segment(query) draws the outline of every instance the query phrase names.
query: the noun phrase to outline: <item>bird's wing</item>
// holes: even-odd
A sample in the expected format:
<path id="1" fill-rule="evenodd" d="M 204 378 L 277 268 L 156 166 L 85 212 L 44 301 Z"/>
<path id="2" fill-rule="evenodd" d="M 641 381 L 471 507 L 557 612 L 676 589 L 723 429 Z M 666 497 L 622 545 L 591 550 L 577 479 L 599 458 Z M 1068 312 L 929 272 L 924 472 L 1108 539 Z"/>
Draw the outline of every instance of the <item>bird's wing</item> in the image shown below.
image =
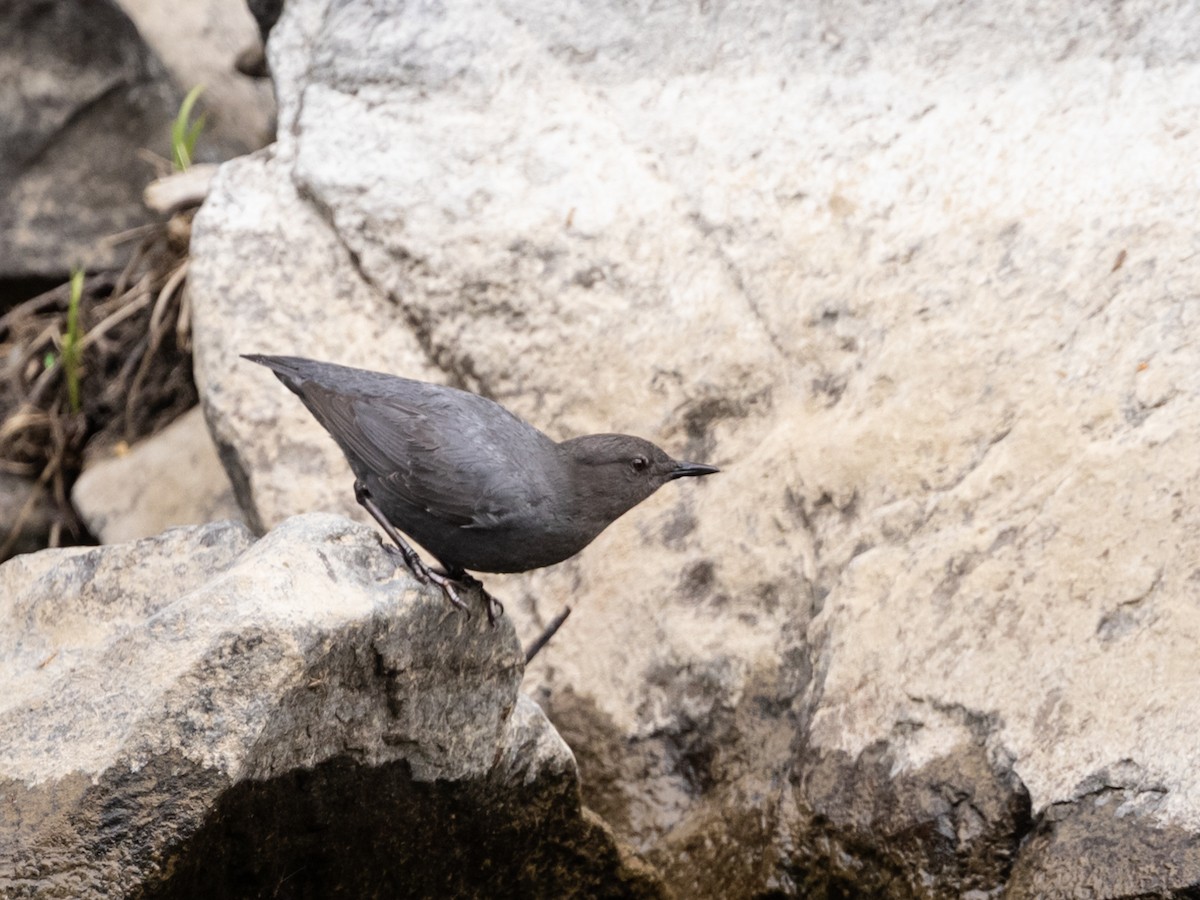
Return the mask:
<path id="1" fill-rule="evenodd" d="M 524 481 L 518 475 L 523 464 L 520 457 L 528 448 L 529 437 L 521 432 L 539 433 L 503 410 L 503 419 L 497 419 L 493 408 L 490 416 L 469 416 L 436 396 L 423 398 L 420 406 L 394 398 L 348 398 L 342 395 L 324 408 L 344 444 L 378 478 L 378 487 L 394 499 L 423 510 L 446 524 L 469 529 L 488 529 L 504 521 L 523 501 Z M 489 406 L 490 401 L 471 398 Z"/>

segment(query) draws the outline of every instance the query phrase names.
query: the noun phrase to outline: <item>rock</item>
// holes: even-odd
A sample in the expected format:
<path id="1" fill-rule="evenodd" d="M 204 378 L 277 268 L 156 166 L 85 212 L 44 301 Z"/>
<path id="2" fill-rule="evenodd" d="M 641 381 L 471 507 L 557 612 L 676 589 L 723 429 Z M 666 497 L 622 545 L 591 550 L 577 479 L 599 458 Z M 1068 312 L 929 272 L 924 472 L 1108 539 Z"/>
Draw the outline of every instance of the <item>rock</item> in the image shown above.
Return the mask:
<path id="1" fill-rule="evenodd" d="M 32 551 L 47 546 L 55 515 L 55 508 L 49 494 L 43 489 L 37 488 L 35 480 L 0 471 L 0 547 L 9 541 L 11 529 L 21 523 L 16 537 L 12 538 L 12 544 L 0 561 L 9 556 Z"/>
<path id="2" fill-rule="evenodd" d="M 1086 896 L 1117 897 L 1164 896 L 1163 885 L 1173 886 L 1174 896 L 1184 896 L 1195 887 L 1200 860 L 1193 829 L 1153 822 L 1153 810 L 1167 788 L 1141 778 L 1130 783 L 1125 772 L 1111 785 L 1096 784 L 1072 801 L 1048 809 L 1019 855 L 1005 897 L 1056 900 Z"/>
<path id="3" fill-rule="evenodd" d="M 0 139 L 0 278 L 61 277 L 74 265 L 111 269 L 124 259 L 129 247 L 108 240 L 113 235 L 150 221 L 140 199 L 143 188 L 153 175 L 153 167 L 139 155 L 148 149 L 169 158 L 169 126 L 181 97 L 130 21 L 112 0 L 46 2 L 42 0 L 18 0 L 0 5 L 0 121 L 5 123 Z"/>
<path id="4" fill-rule="evenodd" d="M 316 514 L 289 520 L 256 543 L 243 526 L 229 523 L 171 530 L 147 540 L 104 548 L 76 548 L 21 556 L 0 567 L 0 678 L 7 687 L 0 709 L 0 890 L 4 897 L 169 897 L 322 896 L 492 896 L 514 892 L 543 896 L 657 896 L 660 890 L 645 868 L 625 858 L 609 832 L 580 809 L 573 756 L 536 706 L 517 692 L 522 670 L 520 647 L 508 622 L 492 630 L 481 615 L 467 622 L 439 596 L 400 576 L 370 530 L 337 517 Z"/>
<path id="5" fill-rule="evenodd" d="M 233 60 L 246 43 L 258 40 L 255 24 L 241 0 L 208 0 L 181 6 L 131 0 L 59 0 L 16 0 L 0 7 L 0 119 L 6 124 L 0 137 L 0 279 L 61 278 L 76 264 L 93 270 L 119 267 L 127 257 L 131 243 L 112 240 L 113 236 L 154 220 L 142 203 L 142 191 L 156 174 L 146 152 L 170 159 L 170 128 L 185 93 L 198 82 L 206 85 L 199 107 L 207 121 L 196 148 L 197 160 L 219 161 L 262 147 L 273 136 L 274 104 L 269 85 L 234 72 Z"/>
<path id="6" fill-rule="evenodd" d="M 1189 848 L 1200 832 L 1191 648 L 1200 638 L 1192 560 L 1200 553 L 1199 365 L 1191 343 L 1200 257 L 1194 221 L 1200 128 L 1178 98 L 1199 80 L 1200 19 L 1158 8 L 1118 14 L 1105 4 L 816 10 L 789 4 L 660 7 L 649 17 L 604 3 L 557 12 L 510 4 L 415 10 L 382 0 L 328 4 L 292 0 L 272 31 L 268 49 L 280 104 L 279 141 L 267 151 L 224 167 L 196 221 L 192 267 L 197 375 L 218 445 L 257 526 L 308 508 L 350 509 L 352 480 L 339 452 L 293 397 L 235 354 L 283 351 L 457 384 L 488 394 L 559 438 L 590 431 L 630 431 L 723 470 L 692 491 L 659 492 L 567 565 L 489 583 L 527 639 L 570 598 L 576 612 L 530 671 L 527 685 L 578 755 L 587 804 L 656 865 L 679 896 L 856 895 L 954 897 L 1091 888 L 1097 896 L 1190 890 L 1200 879 Z M 1113 887 L 1078 873 L 1105 848 Z"/>
<path id="7" fill-rule="evenodd" d="M 205 125 L 198 147 L 211 159 L 223 160 L 257 150 L 273 140 L 275 105 L 270 83 L 241 75 L 234 64 L 246 47 L 260 45 L 261 37 L 244 0 L 199 0 L 184 5 L 160 3 L 155 0 L 117 0 L 145 40 L 170 73 L 175 83 L 185 92 L 197 85 L 204 85 L 199 107 L 205 111 Z"/>
<path id="8" fill-rule="evenodd" d="M 198 207 L 207 195 L 218 168 L 215 164 L 196 164 L 186 170 L 156 179 L 146 186 L 143 196 L 145 205 L 156 212 L 168 216 L 183 210 Z"/>
<path id="9" fill-rule="evenodd" d="M 72 501 L 91 533 L 106 545 L 155 535 L 169 527 L 243 518 L 208 431 L 202 412 L 198 406 L 158 433 L 129 449 L 125 454 L 90 460 L 72 489 Z"/>

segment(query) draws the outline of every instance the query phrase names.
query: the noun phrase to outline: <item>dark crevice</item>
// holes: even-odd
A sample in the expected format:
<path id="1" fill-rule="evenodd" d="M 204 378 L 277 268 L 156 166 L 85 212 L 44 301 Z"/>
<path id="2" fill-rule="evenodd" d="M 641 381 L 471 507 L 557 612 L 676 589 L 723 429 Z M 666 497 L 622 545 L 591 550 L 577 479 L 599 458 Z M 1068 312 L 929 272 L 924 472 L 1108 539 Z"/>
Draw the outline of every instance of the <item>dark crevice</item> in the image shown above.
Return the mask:
<path id="1" fill-rule="evenodd" d="M 262 781 L 243 781 L 225 790 L 198 830 L 165 855 L 159 880 L 134 896 L 144 900 L 210 900 L 262 898 L 609 897 L 661 897 L 654 880 L 624 868 L 614 845 L 602 828 L 582 816 L 572 779 L 543 777 L 518 789 L 494 775 L 470 782 L 416 781 L 403 760 L 371 768 L 344 757 Z"/>

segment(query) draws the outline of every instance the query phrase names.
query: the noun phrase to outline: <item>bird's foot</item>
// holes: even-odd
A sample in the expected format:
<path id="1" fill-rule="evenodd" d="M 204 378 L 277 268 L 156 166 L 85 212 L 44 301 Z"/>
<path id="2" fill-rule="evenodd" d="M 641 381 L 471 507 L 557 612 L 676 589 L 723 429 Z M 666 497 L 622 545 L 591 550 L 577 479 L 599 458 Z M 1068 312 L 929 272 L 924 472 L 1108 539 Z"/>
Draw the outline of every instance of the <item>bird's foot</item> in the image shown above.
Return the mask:
<path id="1" fill-rule="evenodd" d="M 376 520 L 394 543 L 383 545 L 393 557 L 398 553 L 406 566 L 422 584 L 434 583 L 440 587 L 447 601 L 467 615 L 468 621 L 471 616 L 469 608 L 459 597 L 455 587 L 455 580 L 432 570 L 424 563 L 416 552 L 402 537 L 374 501 L 366 484 L 357 479 L 354 486 L 356 499 Z"/>
<path id="2" fill-rule="evenodd" d="M 496 628 L 496 619 L 504 614 L 504 606 L 501 601 L 485 589 L 480 582 L 479 587 L 486 604 L 486 612 L 490 627 Z"/>
<path id="3" fill-rule="evenodd" d="M 421 584 L 435 584 L 441 589 L 444 596 L 453 606 L 466 614 L 468 621 L 472 615 L 470 609 L 460 598 L 455 588 L 456 580 L 431 569 L 413 552 L 406 553 L 404 548 L 384 543 L 384 547 L 393 558 L 398 557 Z"/>
<path id="4" fill-rule="evenodd" d="M 440 587 L 446 599 L 455 607 L 465 613 L 469 622 L 472 615 L 470 609 L 459 597 L 455 588 L 454 580 L 426 568 L 429 579 Z"/>
<path id="5" fill-rule="evenodd" d="M 487 591 L 482 582 L 464 571 L 460 571 L 453 574 L 452 579 L 466 588 L 478 590 L 484 601 L 489 624 L 494 628 L 498 617 L 504 614 L 504 605 L 500 600 Z"/>

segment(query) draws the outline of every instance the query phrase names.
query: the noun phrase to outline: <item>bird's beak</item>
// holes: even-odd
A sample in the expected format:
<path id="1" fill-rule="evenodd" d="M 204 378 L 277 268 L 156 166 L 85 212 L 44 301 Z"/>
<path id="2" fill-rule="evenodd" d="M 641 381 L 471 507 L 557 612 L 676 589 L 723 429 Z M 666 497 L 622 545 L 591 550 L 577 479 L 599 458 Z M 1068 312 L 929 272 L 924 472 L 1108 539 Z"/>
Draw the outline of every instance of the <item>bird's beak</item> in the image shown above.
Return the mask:
<path id="1" fill-rule="evenodd" d="M 674 468 L 668 474 L 668 480 L 671 480 L 682 477 L 707 475 L 719 472 L 718 468 L 714 466 L 690 462 L 677 462 Z"/>

